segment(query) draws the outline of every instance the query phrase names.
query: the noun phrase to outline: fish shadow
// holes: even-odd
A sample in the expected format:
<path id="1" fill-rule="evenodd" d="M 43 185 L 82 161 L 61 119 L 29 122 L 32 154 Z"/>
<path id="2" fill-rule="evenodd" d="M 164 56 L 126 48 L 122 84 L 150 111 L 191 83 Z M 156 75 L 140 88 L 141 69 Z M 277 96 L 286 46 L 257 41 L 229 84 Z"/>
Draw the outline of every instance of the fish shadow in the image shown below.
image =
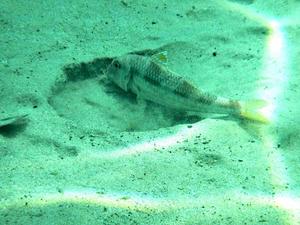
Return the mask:
<path id="1" fill-rule="evenodd" d="M 22 119 L 20 116 L 20 119 L 15 121 L 15 122 L 5 125 L 0 127 L 0 135 L 1 135 L 8 138 L 13 138 L 17 136 L 18 134 L 23 132 L 26 128 L 28 123 L 28 119 L 24 116 Z"/>

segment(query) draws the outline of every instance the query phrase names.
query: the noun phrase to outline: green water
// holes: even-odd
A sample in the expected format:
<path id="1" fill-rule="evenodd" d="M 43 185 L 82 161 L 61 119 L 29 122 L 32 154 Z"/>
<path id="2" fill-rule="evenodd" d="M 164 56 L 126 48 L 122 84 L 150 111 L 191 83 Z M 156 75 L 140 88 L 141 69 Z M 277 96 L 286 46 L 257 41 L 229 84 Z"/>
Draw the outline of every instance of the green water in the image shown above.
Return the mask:
<path id="1" fill-rule="evenodd" d="M 11 1 L 1 0 L 0 6 L 0 224 L 11 225 L 51 224 L 55 225 L 70 224 L 120 225 L 131 224 L 179 225 L 236 224 L 300 224 L 299 168 L 300 152 L 299 106 L 300 2 L 296 0 L 266 0 L 156 1 L 114 0 L 66 1 Z M 220 112 L 220 114 L 183 112 L 136 96 L 132 91 L 123 90 L 106 77 L 107 67 L 119 56 L 130 54 L 149 58 L 162 51 L 168 58 L 160 66 L 193 84 L 198 89 L 219 97 L 245 102 L 254 99 L 260 99 L 268 103 L 254 112 L 270 120 L 267 124 L 247 120 Z"/>

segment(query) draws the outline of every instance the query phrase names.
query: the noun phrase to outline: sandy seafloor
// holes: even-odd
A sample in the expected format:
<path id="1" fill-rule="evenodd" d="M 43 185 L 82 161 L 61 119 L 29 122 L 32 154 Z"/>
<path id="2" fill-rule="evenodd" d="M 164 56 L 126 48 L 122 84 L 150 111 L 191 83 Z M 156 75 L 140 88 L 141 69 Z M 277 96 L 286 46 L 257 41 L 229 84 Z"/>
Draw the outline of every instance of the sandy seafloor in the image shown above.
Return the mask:
<path id="1" fill-rule="evenodd" d="M 0 119 L 28 114 L 26 121 L 0 127 L 0 224 L 107 224 L 167 224 L 300 224 L 300 104 L 299 67 L 300 53 L 299 43 L 300 37 L 300 0 L 217 1 L 116 0 L 88 1 L 19 1 L 1 0 L 0 5 Z M 132 94 L 124 92 L 105 79 L 102 71 L 106 64 L 100 60 L 104 57 L 112 57 L 147 49 L 167 51 L 169 60 L 167 67 L 191 81 L 201 89 L 223 97 L 242 100 L 262 98 L 270 103 L 264 111 L 272 120 L 268 125 L 248 123 L 244 121 L 212 115 L 183 115 L 152 103 L 140 103 Z"/>

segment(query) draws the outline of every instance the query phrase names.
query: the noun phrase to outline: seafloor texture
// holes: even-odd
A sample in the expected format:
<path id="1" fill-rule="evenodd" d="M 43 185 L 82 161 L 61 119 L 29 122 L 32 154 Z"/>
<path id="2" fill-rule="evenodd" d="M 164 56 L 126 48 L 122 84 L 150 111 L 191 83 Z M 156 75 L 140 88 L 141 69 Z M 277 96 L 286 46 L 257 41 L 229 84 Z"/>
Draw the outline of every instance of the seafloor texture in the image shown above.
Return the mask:
<path id="1" fill-rule="evenodd" d="M 275 1 L 269 0 L 202 1 L 130 0 L 74 1 L 21 1 L 1 0 L 0 5 L 0 60 L 0 224 L 81 224 L 151 224 L 155 225 L 234 224 L 300 224 L 300 127 L 299 80 L 300 34 L 300 0 L 288 0 Z M 263 111 L 272 121 L 269 125 L 258 124 L 210 115 L 185 115 L 149 102 L 141 104 L 134 95 L 121 90 L 105 78 L 103 72 L 113 57 L 132 52 L 150 54 L 167 50 L 169 59 L 167 67 L 191 81 L 202 89 L 224 97 L 236 99 L 265 99 L 269 104 Z"/>

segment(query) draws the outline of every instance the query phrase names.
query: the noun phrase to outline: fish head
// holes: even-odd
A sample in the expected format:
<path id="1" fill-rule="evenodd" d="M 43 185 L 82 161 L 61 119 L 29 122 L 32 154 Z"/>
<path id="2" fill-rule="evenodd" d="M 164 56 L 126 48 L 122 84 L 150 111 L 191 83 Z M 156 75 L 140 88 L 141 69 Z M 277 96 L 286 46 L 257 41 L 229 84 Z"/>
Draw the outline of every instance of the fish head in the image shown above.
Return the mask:
<path id="1" fill-rule="evenodd" d="M 125 57 L 116 57 L 108 67 L 106 73 L 108 78 L 121 88 L 126 91 L 127 91 L 130 78 L 130 64 L 127 58 Z"/>

